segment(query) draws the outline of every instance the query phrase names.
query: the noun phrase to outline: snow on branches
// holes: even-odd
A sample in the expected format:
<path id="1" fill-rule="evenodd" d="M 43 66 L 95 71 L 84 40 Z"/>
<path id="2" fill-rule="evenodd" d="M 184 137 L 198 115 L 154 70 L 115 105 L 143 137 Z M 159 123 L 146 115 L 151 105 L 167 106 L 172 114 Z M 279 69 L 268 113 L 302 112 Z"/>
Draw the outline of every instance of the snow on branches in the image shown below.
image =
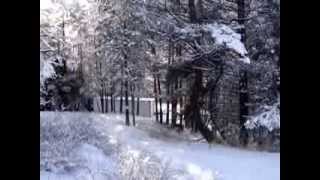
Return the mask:
<path id="1" fill-rule="evenodd" d="M 272 131 L 274 129 L 279 129 L 280 127 L 280 101 L 278 100 L 279 101 L 275 103 L 271 106 L 264 106 L 262 112 L 250 118 L 249 119 L 245 124 L 246 128 L 251 129 L 253 129 L 262 126 L 262 127 L 266 127 L 269 131 Z"/>
<path id="2" fill-rule="evenodd" d="M 203 50 L 204 48 L 205 49 L 205 45 L 198 46 L 198 48 L 201 48 L 203 53 L 204 52 L 208 52 L 212 51 L 213 47 L 213 46 L 217 45 L 219 47 L 223 46 L 233 51 L 238 54 L 239 58 L 237 60 L 242 62 L 248 64 L 250 63 L 250 59 L 247 55 L 248 53 L 244 45 L 241 41 L 241 36 L 228 26 L 223 24 L 215 23 L 211 23 L 213 24 L 195 25 L 193 24 L 187 25 L 183 28 L 177 28 L 176 31 L 179 38 L 184 40 L 191 39 L 195 39 L 200 36 L 204 33 L 209 33 L 211 37 L 214 40 L 214 44 L 211 44 L 207 45 L 209 49 L 209 50 Z"/>

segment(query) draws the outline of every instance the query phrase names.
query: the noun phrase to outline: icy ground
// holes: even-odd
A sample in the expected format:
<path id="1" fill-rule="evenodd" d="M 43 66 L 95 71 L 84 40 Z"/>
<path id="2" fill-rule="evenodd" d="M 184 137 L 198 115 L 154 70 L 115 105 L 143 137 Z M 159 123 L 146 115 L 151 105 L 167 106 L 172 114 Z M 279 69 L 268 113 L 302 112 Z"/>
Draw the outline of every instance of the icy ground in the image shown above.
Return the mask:
<path id="1" fill-rule="evenodd" d="M 280 179 L 280 153 L 257 152 L 228 147 L 214 144 L 210 146 L 206 143 L 197 141 L 200 135 L 193 135 L 185 131 L 181 133 L 168 129 L 162 125 L 157 124 L 153 120 L 145 118 L 137 118 L 137 127 L 128 127 L 124 125 L 124 116 L 120 115 L 108 115 L 92 113 L 76 113 L 66 112 L 62 113 L 50 112 L 41 112 L 41 158 L 40 162 L 44 167 L 40 168 L 40 172 L 41 180 L 104 180 L 113 179 L 117 180 L 138 179 L 163 180 L 170 179 L 193 180 L 276 180 Z M 55 165 L 65 161 L 70 161 L 62 168 L 55 167 Z M 78 141 L 72 147 L 67 145 L 72 141 Z M 63 159 L 61 154 L 67 154 L 67 158 Z M 79 133 L 74 136 L 71 136 L 67 133 Z M 76 126 L 87 126 L 82 129 Z M 89 124 L 79 123 L 80 122 L 90 122 Z M 53 151 L 54 147 L 61 150 Z M 88 135 L 82 132 L 86 132 L 90 135 Z M 92 139 L 91 136 L 97 136 Z M 62 135 L 66 137 L 58 137 Z"/>

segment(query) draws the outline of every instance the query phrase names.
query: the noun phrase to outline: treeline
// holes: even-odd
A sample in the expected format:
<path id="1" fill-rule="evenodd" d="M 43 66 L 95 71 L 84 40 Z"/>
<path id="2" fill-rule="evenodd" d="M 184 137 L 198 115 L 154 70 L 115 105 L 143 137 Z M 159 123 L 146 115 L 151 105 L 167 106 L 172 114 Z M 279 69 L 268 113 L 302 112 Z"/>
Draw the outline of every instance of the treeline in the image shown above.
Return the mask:
<path id="1" fill-rule="evenodd" d="M 111 111 L 115 111 L 115 98 L 120 97 L 120 112 L 126 113 L 126 125 L 135 124 L 136 111 L 129 112 L 129 97 L 154 97 L 156 108 L 155 117 L 156 121 L 174 128 L 189 128 L 196 132 L 200 132 L 208 142 L 217 141 L 225 141 L 230 144 L 239 145 L 247 145 L 250 140 L 250 132 L 245 124 L 250 121 L 250 117 L 262 111 L 262 107 L 276 103 L 280 95 L 280 6 L 278 1 L 268 0 L 228 0 L 224 1 L 216 0 L 138 0 L 134 1 L 126 0 L 98 0 L 90 3 L 89 8 L 83 8 L 77 3 L 67 6 L 58 1 L 56 7 L 50 10 L 43 11 L 40 27 L 40 60 L 43 64 L 41 71 L 40 101 L 43 110 L 80 110 L 87 109 L 93 97 L 99 96 L 103 113 L 107 113 L 106 100 L 110 97 Z M 139 107 L 138 102 L 131 101 L 131 106 Z M 50 69 L 56 69 L 51 73 L 46 73 Z"/>

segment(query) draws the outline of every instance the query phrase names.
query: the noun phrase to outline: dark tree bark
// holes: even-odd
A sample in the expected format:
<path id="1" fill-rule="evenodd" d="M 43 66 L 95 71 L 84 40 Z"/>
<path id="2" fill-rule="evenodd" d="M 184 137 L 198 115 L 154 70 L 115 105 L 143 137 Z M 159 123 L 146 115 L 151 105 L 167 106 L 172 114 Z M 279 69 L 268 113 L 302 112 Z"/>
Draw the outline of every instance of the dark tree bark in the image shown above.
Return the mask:
<path id="1" fill-rule="evenodd" d="M 240 128 L 241 126 L 240 139 L 242 144 L 245 145 L 247 144 L 247 132 L 245 128 L 244 124 L 246 121 L 249 112 L 248 111 L 247 103 L 249 98 L 248 93 L 248 85 L 247 87 L 248 81 L 247 72 L 244 70 L 240 70 L 239 90 L 240 92 L 239 96 L 240 106 Z M 245 0 L 237 0 L 238 16 L 238 22 L 241 26 L 240 30 L 239 28 L 239 32 L 241 35 L 241 40 L 245 45 L 246 40 L 245 21 L 246 14 L 245 11 Z"/>
<path id="2" fill-rule="evenodd" d="M 123 113 L 123 78 L 121 79 L 120 88 L 120 105 L 119 109 L 121 114 Z M 121 77 L 123 77 L 123 69 L 121 66 Z"/>
<path id="3" fill-rule="evenodd" d="M 140 96 L 137 96 L 137 108 L 136 115 L 139 116 L 140 112 Z"/>
<path id="4" fill-rule="evenodd" d="M 100 100 L 101 104 L 100 102 L 101 108 L 101 113 L 104 113 L 104 97 L 103 99 L 104 96 L 103 89 L 101 89 L 100 98 Z"/>
<path id="5" fill-rule="evenodd" d="M 216 79 L 209 80 L 208 85 L 209 96 L 208 107 L 210 115 L 210 117 L 209 117 L 212 122 L 215 122 L 214 116 L 215 112 L 216 114 L 213 100 L 214 98 L 214 93 L 216 93 L 216 89 L 219 81 L 221 78 L 223 74 L 223 65 L 219 65 L 219 66 L 216 70 L 217 72 Z"/>
<path id="6" fill-rule="evenodd" d="M 110 112 L 114 112 L 114 98 L 112 93 L 110 93 L 110 105 L 111 107 L 110 110 L 111 108 Z"/>
<path id="7" fill-rule="evenodd" d="M 163 122 L 163 118 L 162 103 L 161 93 L 160 80 L 160 75 L 158 75 L 157 80 L 158 84 L 157 82 L 158 87 L 159 99 L 159 104 L 160 108 L 159 106 L 160 110 L 159 108 L 160 112 L 160 121 L 161 125 Z"/>
<path id="8" fill-rule="evenodd" d="M 106 88 L 105 89 L 105 93 L 103 94 L 105 94 L 104 98 L 105 104 L 105 113 L 108 113 L 109 108 L 108 104 L 109 106 L 108 97 L 108 96 Z"/>
<path id="9" fill-rule="evenodd" d="M 158 101 L 157 86 L 157 79 L 155 74 L 154 76 L 154 89 L 155 103 L 155 111 L 156 121 L 158 122 L 159 121 L 158 114 Z"/>
<path id="10" fill-rule="evenodd" d="M 205 125 L 202 121 L 200 111 L 202 102 L 201 101 L 201 93 L 203 89 L 202 76 L 203 76 L 201 71 L 199 70 L 195 70 L 195 78 L 192 87 L 189 104 L 186 107 L 185 115 L 186 119 L 192 123 L 191 126 L 192 124 L 193 131 L 195 131 L 199 130 L 200 132 L 208 142 L 212 142 L 213 140 L 213 134 Z"/>
<path id="11" fill-rule="evenodd" d="M 128 80 L 129 82 L 128 75 L 128 58 L 126 52 L 127 48 L 127 44 L 125 44 L 125 47 L 123 51 L 122 52 L 124 59 L 124 63 L 125 79 L 124 85 L 125 87 L 125 119 L 126 119 L 125 121 L 127 126 L 130 126 L 129 111 L 128 93 L 129 89 L 128 82 L 129 84 Z M 123 29 L 125 30 L 127 26 L 125 21 L 124 20 Z"/>
<path id="12" fill-rule="evenodd" d="M 176 95 L 177 94 L 173 94 L 172 103 L 172 127 L 175 127 L 176 126 L 177 116 L 177 107 L 178 101 Z M 175 81 L 174 88 L 175 88 L 174 90 L 178 89 L 177 88 L 177 84 Z"/>
<path id="13" fill-rule="evenodd" d="M 115 114 L 116 112 L 116 96 L 114 96 L 113 99 L 113 107 Z"/>
<path id="14" fill-rule="evenodd" d="M 128 87 L 129 89 L 128 84 L 128 78 L 126 75 L 125 84 L 125 111 L 126 121 L 125 121 L 127 126 L 130 126 L 129 113 L 129 109 L 128 94 Z M 125 60 L 125 68 L 127 71 L 127 60 Z M 126 74 L 127 76 L 127 72 L 126 70 Z"/>
<path id="15" fill-rule="evenodd" d="M 205 14 L 204 15 L 205 11 L 204 13 L 203 1 L 202 0 L 198 0 L 197 3 L 197 17 L 198 15 L 197 20 L 199 23 L 203 22 L 203 20 L 205 17 L 204 18 Z"/>
<path id="16" fill-rule="evenodd" d="M 237 8 L 238 12 L 237 13 L 238 19 L 238 23 L 242 26 L 239 30 L 239 32 L 241 36 L 241 40 L 244 44 L 246 40 L 246 33 L 244 25 L 245 25 L 245 20 L 246 16 L 245 9 L 245 0 L 237 0 Z"/>
<path id="17" fill-rule="evenodd" d="M 197 23 L 197 17 L 195 4 L 195 0 L 188 0 L 189 14 L 189 18 L 191 23 Z"/>
<path id="18" fill-rule="evenodd" d="M 177 107 L 178 103 L 177 92 L 176 94 L 178 87 L 178 79 L 177 79 L 175 80 L 174 80 L 173 84 L 172 101 L 172 127 L 176 127 L 177 123 Z M 181 46 L 179 43 L 175 48 L 177 57 L 181 57 L 182 53 L 181 55 Z M 172 59 L 172 63 L 174 63 L 174 59 Z"/>
<path id="19" fill-rule="evenodd" d="M 169 125 L 169 114 L 170 110 L 169 109 L 170 105 L 170 101 L 169 98 L 171 98 L 170 95 L 170 83 L 167 82 L 166 92 L 167 96 L 167 100 L 166 104 L 167 102 L 166 109 L 166 124 Z M 168 45 L 168 69 L 170 64 L 171 64 L 172 50 L 172 42 L 170 38 Z"/>
<path id="20" fill-rule="evenodd" d="M 135 89 L 133 83 L 131 86 L 131 104 L 132 108 L 131 106 L 132 110 L 131 108 L 132 118 L 133 126 L 135 126 L 135 101 L 134 97 L 135 99 L 134 94 Z"/>
<path id="21" fill-rule="evenodd" d="M 179 101 L 180 109 L 180 113 L 179 111 L 180 115 L 179 113 L 180 119 L 180 125 L 182 129 L 183 127 L 183 111 L 182 113 L 183 107 L 183 97 L 184 96 L 180 95 Z M 179 86 L 180 90 L 182 87 L 182 79 L 180 79 Z"/>

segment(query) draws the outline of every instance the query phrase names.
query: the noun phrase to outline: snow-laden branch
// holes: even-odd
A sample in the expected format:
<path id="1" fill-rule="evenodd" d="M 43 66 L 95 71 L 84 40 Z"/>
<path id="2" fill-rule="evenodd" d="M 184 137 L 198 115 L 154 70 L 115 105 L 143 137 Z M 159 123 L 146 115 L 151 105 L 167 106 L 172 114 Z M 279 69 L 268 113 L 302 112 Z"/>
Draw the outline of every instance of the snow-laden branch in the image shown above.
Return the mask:
<path id="1" fill-rule="evenodd" d="M 261 126 L 264 127 L 268 128 L 269 131 L 271 131 L 274 129 L 279 129 L 280 127 L 280 102 L 278 99 L 278 102 L 277 102 L 271 106 L 264 106 L 264 111 L 250 118 L 249 119 L 245 124 L 246 128 L 251 129 L 253 129 Z"/>

